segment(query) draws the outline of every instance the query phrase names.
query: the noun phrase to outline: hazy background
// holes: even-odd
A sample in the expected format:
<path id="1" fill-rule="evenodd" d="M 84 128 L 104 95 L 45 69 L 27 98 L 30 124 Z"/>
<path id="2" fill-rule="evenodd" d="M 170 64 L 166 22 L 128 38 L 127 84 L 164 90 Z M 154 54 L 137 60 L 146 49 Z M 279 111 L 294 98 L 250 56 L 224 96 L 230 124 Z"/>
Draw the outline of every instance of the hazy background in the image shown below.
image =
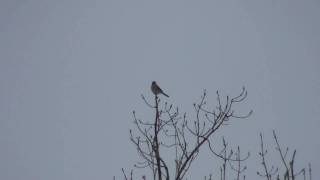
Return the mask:
<path id="1" fill-rule="evenodd" d="M 161 1 L 136 0 L 132 1 L 84 0 L 0 0 L 0 180 L 89 180 L 111 179 L 114 175 L 121 179 L 121 168 L 130 169 L 138 159 L 135 147 L 128 141 L 129 129 L 133 127 L 132 110 L 136 110 L 139 117 L 145 119 L 151 118 L 150 111 L 139 97 L 141 93 L 151 100 L 150 84 L 153 79 L 171 96 L 165 100 L 181 107 L 181 111 L 187 111 L 192 116 L 192 104 L 199 99 L 203 89 L 207 89 L 211 104 L 215 103 L 215 91 L 220 90 L 223 95 L 238 95 L 242 86 L 246 86 L 249 94 L 246 102 L 237 108 L 241 113 L 253 109 L 255 113 L 248 119 L 234 122 L 217 136 L 226 135 L 231 145 L 241 145 L 243 152 L 250 151 L 252 155 L 248 163 L 248 179 L 259 179 L 255 174 L 261 165 L 257 153 L 259 146 L 259 132 L 263 132 L 270 151 L 274 151 L 274 144 L 272 140 L 272 128 L 277 131 L 282 144 L 298 150 L 296 162 L 297 168 L 307 166 L 308 162 L 312 163 L 313 179 L 319 178 L 320 160 L 320 119 L 320 59 L 320 2 L 316 0 L 241 0 Z M 190 169 L 189 179 L 200 179 L 211 172 L 217 173 L 219 169 L 213 168 L 216 160 L 203 154 Z M 270 155 L 278 159 L 278 154 L 270 152 Z M 144 171 L 136 171 L 139 176 Z"/>

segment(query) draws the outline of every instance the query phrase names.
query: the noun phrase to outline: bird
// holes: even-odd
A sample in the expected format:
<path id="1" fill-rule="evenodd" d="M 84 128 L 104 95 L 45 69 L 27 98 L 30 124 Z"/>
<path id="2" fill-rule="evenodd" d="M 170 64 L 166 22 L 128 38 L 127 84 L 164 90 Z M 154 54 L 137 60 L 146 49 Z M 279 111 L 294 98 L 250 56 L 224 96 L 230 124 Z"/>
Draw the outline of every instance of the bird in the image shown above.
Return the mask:
<path id="1" fill-rule="evenodd" d="M 169 96 L 163 92 L 161 88 L 159 87 L 155 81 L 153 81 L 151 86 L 151 90 L 153 93 L 154 94 L 157 96 L 159 94 L 163 94 L 165 96 L 169 98 Z"/>

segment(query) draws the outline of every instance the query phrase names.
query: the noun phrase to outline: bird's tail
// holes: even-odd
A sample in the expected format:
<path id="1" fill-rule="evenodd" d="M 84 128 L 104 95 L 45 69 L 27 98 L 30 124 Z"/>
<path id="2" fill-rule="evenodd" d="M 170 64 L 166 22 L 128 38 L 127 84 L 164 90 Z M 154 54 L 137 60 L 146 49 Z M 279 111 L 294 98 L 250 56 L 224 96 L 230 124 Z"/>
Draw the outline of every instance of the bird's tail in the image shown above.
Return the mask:
<path id="1" fill-rule="evenodd" d="M 162 93 L 163 95 L 169 98 L 169 96 L 163 92 Z"/>

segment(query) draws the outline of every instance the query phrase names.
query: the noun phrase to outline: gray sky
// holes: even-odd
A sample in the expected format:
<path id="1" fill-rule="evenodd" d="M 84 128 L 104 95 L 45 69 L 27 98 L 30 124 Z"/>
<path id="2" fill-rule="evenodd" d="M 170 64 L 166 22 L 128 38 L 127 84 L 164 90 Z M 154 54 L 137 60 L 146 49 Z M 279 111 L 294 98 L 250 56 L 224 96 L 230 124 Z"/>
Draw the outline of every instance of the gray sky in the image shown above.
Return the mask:
<path id="1" fill-rule="evenodd" d="M 181 111 L 186 111 L 192 115 L 192 104 L 199 99 L 203 89 L 207 89 L 212 105 L 215 101 L 215 91 L 220 90 L 223 95 L 236 95 L 244 84 L 249 92 L 247 101 L 237 109 L 245 112 L 253 108 L 254 113 L 249 119 L 235 122 L 217 135 L 218 139 L 223 135 L 227 136 L 231 144 L 240 145 L 244 151 L 249 151 L 253 154 L 247 163 L 249 179 L 256 179 L 255 173 L 259 165 L 257 151 L 259 147 L 259 132 L 263 132 L 271 150 L 275 150 L 272 141 L 272 128 L 277 131 L 282 144 L 298 150 L 297 159 L 297 168 L 312 163 L 314 179 L 320 178 L 320 144 L 319 140 L 320 134 L 320 78 L 320 35 L 320 2 L 315 0 L 273 0 L 163 1 L 159 2 L 138 0 L 134 1 L 77 0 L 1 0 L 0 8 L 0 179 L 13 180 L 68 180 L 111 179 L 113 175 L 121 177 L 121 167 L 130 168 L 138 159 L 135 149 L 128 139 L 128 130 L 133 127 L 131 111 L 136 109 L 138 117 L 146 119 L 152 117 L 140 97 L 142 93 L 151 99 L 150 84 L 153 79 L 170 95 L 169 102 L 181 107 Z M 191 169 L 190 179 L 196 179 L 212 172 L 218 172 L 213 167 L 216 159 L 201 156 Z"/>

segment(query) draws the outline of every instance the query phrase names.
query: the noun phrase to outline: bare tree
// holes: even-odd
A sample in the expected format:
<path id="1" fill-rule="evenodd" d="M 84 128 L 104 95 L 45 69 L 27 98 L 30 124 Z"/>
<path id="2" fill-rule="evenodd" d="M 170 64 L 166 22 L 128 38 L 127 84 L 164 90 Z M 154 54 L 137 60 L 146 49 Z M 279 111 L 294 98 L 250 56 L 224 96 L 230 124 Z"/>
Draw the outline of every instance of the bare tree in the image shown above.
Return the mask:
<path id="1" fill-rule="evenodd" d="M 235 154 L 233 150 L 227 151 L 227 144 L 223 138 L 223 149 L 218 152 L 212 148 L 212 138 L 214 133 L 228 123 L 233 119 L 241 119 L 246 118 L 251 115 L 252 111 L 243 116 L 236 114 L 233 105 L 242 102 L 247 98 L 247 92 L 244 87 L 239 95 L 231 98 L 228 95 L 223 102 L 218 91 L 216 92 L 217 96 L 217 105 L 211 112 L 207 106 L 207 95 L 205 90 L 199 101 L 201 102 L 193 104 L 196 115 L 194 119 L 188 119 L 186 112 L 181 115 L 178 107 L 174 108 L 166 103 L 160 108 L 160 98 L 155 96 L 153 104 L 148 102 L 142 94 L 142 98 L 148 107 L 154 109 L 155 117 L 154 121 L 145 121 L 138 119 L 135 112 L 133 112 L 134 122 L 139 132 L 139 135 L 134 135 L 132 130 L 130 130 L 130 139 L 135 145 L 139 154 L 143 161 L 138 163 L 135 167 L 146 168 L 150 168 L 153 173 L 153 179 L 161 180 L 164 178 L 168 180 L 171 178 L 168 166 L 169 163 L 173 163 L 175 168 L 173 179 L 178 180 L 182 180 L 186 174 L 199 153 L 200 148 L 207 144 L 212 154 L 224 160 L 222 170 L 223 174 L 223 179 L 225 179 L 226 166 L 229 162 L 239 162 L 237 168 L 231 167 L 237 171 L 237 179 L 239 179 L 240 173 L 244 170 L 239 168 L 239 163 L 249 157 L 249 153 L 243 158 L 240 157 L 240 147 Z M 165 160 L 161 153 L 164 148 L 172 149 L 175 155 L 174 162 L 169 162 Z"/>
<path id="2" fill-rule="evenodd" d="M 143 159 L 134 166 L 137 168 L 149 168 L 152 173 L 152 180 L 171 180 L 169 179 L 180 180 L 187 179 L 186 175 L 190 170 L 191 165 L 197 158 L 202 147 L 207 146 L 212 155 L 220 160 L 219 174 L 209 174 L 209 176 L 204 176 L 205 180 L 213 180 L 216 175 L 221 180 L 226 180 L 230 175 L 234 174 L 234 179 L 239 180 L 241 179 L 246 180 L 245 172 L 248 168 L 242 163 L 249 158 L 250 154 L 248 151 L 243 157 L 240 147 L 233 149 L 223 136 L 221 150 L 214 149 L 213 143 L 214 135 L 221 129 L 236 119 L 243 119 L 248 117 L 252 114 L 252 110 L 244 115 L 237 114 L 234 105 L 244 102 L 247 96 L 247 91 L 243 87 L 241 92 L 238 96 L 221 98 L 218 90 L 216 93 L 217 106 L 209 108 L 207 104 L 207 94 L 205 90 L 198 103 L 193 104 L 195 114 L 194 118 L 189 117 L 186 112 L 181 114 L 179 108 L 167 103 L 162 103 L 159 97 L 155 94 L 154 103 L 150 103 L 142 94 L 141 96 L 146 105 L 154 111 L 154 118 L 150 120 L 142 120 L 138 118 L 135 111 L 133 111 L 133 118 L 137 131 L 130 130 L 130 140 L 135 146 L 139 155 Z M 296 173 L 294 169 L 296 150 L 294 150 L 289 161 L 288 156 L 289 147 L 284 151 L 281 147 L 275 132 L 273 130 L 273 137 L 280 160 L 281 160 L 283 172 L 275 165 L 270 166 L 268 158 L 268 152 L 264 142 L 262 134 L 260 132 L 260 148 L 259 157 L 261 158 L 262 170 L 257 172 L 258 176 L 270 180 L 276 179 L 277 180 L 294 180 L 298 177 L 311 180 L 311 164 L 308 165 L 308 171 L 305 167 Z M 123 175 L 125 180 L 133 180 L 133 171 L 131 170 L 128 176 L 122 168 Z M 170 151 L 174 158 L 169 158 L 164 156 L 164 151 Z M 142 176 L 142 180 L 146 180 L 146 176 Z"/>
<path id="3" fill-rule="evenodd" d="M 268 180 L 271 180 L 274 175 L 278 172 L 278 168 L 276 168 L 273 166 L 272 165 L 270 169 L 267 163 L 266 156 L 268 152 L 265 148 L 265 145 L 263 139 L 262 133 L 260 133 L 261 151 L 259 152 L 259 156 L 260 156 L 262 161 L 261 163 L 263 166 L 263 171 L 265 172 L 259 172 L 258 170 L 257 174 L 262 177 L 264 177 Z"/>
<path id="4" fill-rule="evenodd" d="M 299 172 L 296 173 L 294 169 L 295 158 L 296 154 L 296 149 L 294 149 L 290 159 L 288 159 L 289 148 L 287 146 L 284 151 L 280 144 L 276 133 L 273 129 L 273 138 L 276 146 L 275 148 L 279 155 L 282 165 L 282 169 L 284 169 L 284 172 L 280 171 L 281 168 L 272 166 L 269 169 L 266 160 L 266 155 L 268 152 L 265 148 L 264 146 L 263 137 L 261 133 L 260 132 L 261 150 L 259 153 L 259 157 L 260 156 L 262 161 L 261 163 L 263 166 L 263 173 L 258 171 L 257 173 L 260 177 L 264 177 L 268 180 L 271 180 L 273 176 L 277 176 L 275 178 L 278 180 L 282 179 L 285 180 L 295 180 L 296 178 L 297 177 L 302 176 L 304 180 L 306 180 L 306 168 L 302 168 Z M 311 179 L 311 166 L 309 163 L 309 179 Z"/>

